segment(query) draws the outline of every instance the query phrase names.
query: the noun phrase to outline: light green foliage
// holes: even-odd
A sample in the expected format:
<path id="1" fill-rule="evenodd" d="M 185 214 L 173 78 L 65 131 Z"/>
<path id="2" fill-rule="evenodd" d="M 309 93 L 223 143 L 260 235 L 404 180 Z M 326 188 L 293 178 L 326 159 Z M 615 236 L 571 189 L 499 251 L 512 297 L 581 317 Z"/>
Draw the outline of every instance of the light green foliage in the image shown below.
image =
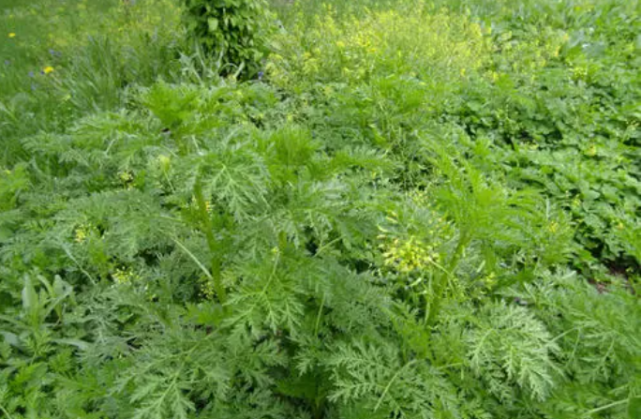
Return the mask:
<path id="1" fill-rule="evenodd" d="M 545 400 L 554 385 L 553 374 L 555 367 L 552 356 L 558 352 L 558 347 L 552 340 L 544 324 L 539 322 L 522 307 L 507 307 L 503 304 L 486 307 L 484 312 L 479 313 L 480 324 L 470 332 L 468 343 L 469 347 L 468 356 L 471 367 L 480 380 L 487 380 L 490 392 L 494 393 L 508 404 L 513 400 L 512 388 L 507 383 L 516 382 L 522 388 L 528 389 L 533 395 L 541 400 Z"/>
<path id="2" fill-rule="evenodd" d="M 39 0 L 29 7 L 18 3 L 0 14 L 0 30 L 17 34 L 0 47 L 19 58 L 1 69 L 0 116 L 0 417 L 22 418 L 471 419 L 508 418 L 553 419 L 638 418 L 641 404 L 639 157 L 638 1 L 434 1 L 275 2 L 284 27 L 253 45 L 240 43 L 227 59 L 249 71 L 259 70 L 263 41 L 272 47 L 262 80 L 220 78 L 220 67 L 203 55 L 186 56 L 177 0 L 98 2 Z M 45 17 L 58 29 L 59 39 L 14 43 L 27 34 L 29 16 Z M 227 33 L 219 21 L 207 48 L 220 54 Z M 30 78 L 27 71 L 47 65 L 55 70 Z M 210 10 L 213 15 L 231 18 L 232 8 Z M 257 2 L 210 2 L 246 8 Z M 64 54 L 45 61 L 51 44 Z"/>

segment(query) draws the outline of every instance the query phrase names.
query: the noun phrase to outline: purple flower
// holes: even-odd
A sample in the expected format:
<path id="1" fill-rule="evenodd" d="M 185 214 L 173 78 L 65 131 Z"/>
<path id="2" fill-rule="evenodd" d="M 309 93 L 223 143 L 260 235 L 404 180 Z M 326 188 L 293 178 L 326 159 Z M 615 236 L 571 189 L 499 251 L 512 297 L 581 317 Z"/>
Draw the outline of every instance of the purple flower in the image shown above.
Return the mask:
<path id="1" fill-rule="evenodd" d="M 258 80 L 262 80 L 264 75 L 264 72 L 263 71 L 259 71 L 258 74 Z"/>
<path id="2" fill-rule="evenodd" d="M 6 60 L 5 59 L 4 64 L 8 66 L 9 65 L 11 65 L 11 61 L 10 60 Z"/>
<path id="3" fill-rule="evenodd" d="M 28 75 L 31 79 L 32 78 L 35 76 L 33 71 L 29 71 Z"/>

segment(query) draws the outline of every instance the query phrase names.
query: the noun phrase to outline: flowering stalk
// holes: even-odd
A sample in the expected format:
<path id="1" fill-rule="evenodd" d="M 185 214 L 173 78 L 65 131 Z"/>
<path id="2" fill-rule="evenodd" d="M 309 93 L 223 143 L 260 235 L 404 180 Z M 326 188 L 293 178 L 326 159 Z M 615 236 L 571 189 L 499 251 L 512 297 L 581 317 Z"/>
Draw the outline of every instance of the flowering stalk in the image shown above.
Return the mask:
<path id="1" fill-rule="evenodd" d="M 227 299 L 225 289 L 222 283 L 221 270 L 222 262 L 220 256 L 220 246 L 213 233 L 213 227 L 209 213 L 207 209 L 207 204 L 203 194 L 200 177 L 198 177 L 194 186 L 194 194 L 196 201 L 201 224 L 201 229 L 205 235 L 211 255 L 211 274 L 213 279 L 214 289 L 218 297 L 219 302 L 224 305 Z"/>

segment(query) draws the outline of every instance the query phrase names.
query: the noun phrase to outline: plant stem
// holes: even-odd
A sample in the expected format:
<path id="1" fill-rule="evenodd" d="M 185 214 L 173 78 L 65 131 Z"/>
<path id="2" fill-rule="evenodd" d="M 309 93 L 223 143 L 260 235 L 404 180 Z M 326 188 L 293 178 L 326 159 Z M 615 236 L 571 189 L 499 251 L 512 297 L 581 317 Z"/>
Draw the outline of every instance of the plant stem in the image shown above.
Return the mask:
<path id="1" fill-rule="evenodd" d="M 463 232 L 460 237 L 447 269 L 443 270 L 441 274 L 436 276 L 433 290 L 431 306 L 428 311 L 429 299 L 426 305 L 425 323 L 428 325 L 433 325 L 437 318 L 440 310 L 444 291 L 445 293 L 447 277 L 453 273 L 456 269 L 465 249 L 469 243 L 468 233 Z"/>
<path id="2" fill-rule="evenodd" d="M 201 228 L 204 232 L 211 255 L 211 272 L 214 288 L 218 297 L 219 302 L 224 305 L 227 299 L 225 289 L 222 283 L 221 270 L 220 250 L 213 231 L 213 227 L 210 216 L 207 210 L 206 202 L 203 194 L 201 181 L 199 177 L 194 184 L 194 193 L 198 208 L 201 224 Z"/>
<path id="3" fill-rule="evenodd" d="M 0 410 L 5 414 L 8 419 L 13 419 L 13 416 L 6 410 L 2 404 L 0 404 Z"/>
<path id="4" fill-rule="evenodd" d="M 418 361 L 419 360 L 415 359 L 408 362 L 401 367 L 392 377 L 386 386 L 383 392 L 377 402 L 374 408 L 374 412 L 376 412 L 380 406 L 394 381 L 398 378 L 403 371 Z"/>
<path id="5" fill-rule="evenodd" d="M 629 402 L 629 399 L 624 399 L 599 407 L 589 411 L 588 414 L 591 415 L 595 413 L 615 407 Z"/>

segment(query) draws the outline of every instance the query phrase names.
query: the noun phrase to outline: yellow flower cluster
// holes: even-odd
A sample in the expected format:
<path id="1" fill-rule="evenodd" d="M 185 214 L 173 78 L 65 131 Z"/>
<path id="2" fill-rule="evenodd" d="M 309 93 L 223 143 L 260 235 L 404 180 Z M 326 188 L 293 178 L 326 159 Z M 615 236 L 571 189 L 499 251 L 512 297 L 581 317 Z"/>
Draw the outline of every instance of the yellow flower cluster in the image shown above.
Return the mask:
<path id="1" fill-rule="evenodd" d="M 207 213 L 211 214 L 212 210 L 212 205 L 210 201 L 205 201 L 205 205 Z M 192 205 L 197 208 L 199 206 L 195 197 L 192 197 Z"/>
<path id="2" fill-rule="evenodd" d="M 395 238 L 390 240 L 387 236 L 381 235 L 379 238 L 387 241 L 379 246 L 383 251 L 384 262 L 385 266 L 393 268 L 402 273 L 408 273 L 422 269 L 438 261 L 439 256 L 433 247 L 414 236 L 404 239 Z"/>
<path id="3" fill-rule="evenodd" d="M 267 69 L 273 81 L 280 85 L 294 83 L 301 78 L 312 79 L 332 77 L 339 78 L 347 82 L 361 80 L 373 74 L 408 74 L 412 73 L 433 78 L 467 77 L 486 63 L 490 56 L 490 31 L 464 17 L 452 14 L 445 11 L 433 13 L 421 7 L 411 13 L 396 10 L 370 13 L 365 17 L 354 17 L 338 22 L 331 8 L 315 21 L 312 28 L 300 27 L 285 34 L 278 41 L 279 49 L 270 58 Z"/>
<path id="4" fill-rule="evenodd" d="M 91 225 L 83 224 L 81 225 L 75 229 L 74 236 L 74 241 L 77 243 L 81 244 L 85 242 L 91 233 L 92 229 Z"/>
<path id="5" fill-rule="evenodd" d="M 442 271 L 441 262 L 442 256 L 439 251 L 444 243 L 448 241 L 452 235 L 451 224 L 440 216 L 434 209 L 432 203 L 433 199 L 426 190 L 415 190 L 407 194 L 407 206 L 403 215 L 393 210 L 388 211 L 384 224 L 378 226 L 380 233 L 377 238 L 381 241 L 379 248 L 382 252 L 384 266 L 406 274 L 420 271 L 429 268 L 436 268 Z"/>
<path id="6" fill-rule="evenodd" d="M 133 178 L 132 174 L 126 171 L 124 171 L 119 173 L 119 177 L 120 179 L 123 183 L 127 183 L 133 180 Z"/>
<path id="7" fill-rule="evenodd" d="M 128 268 L 117 268 L 111 275 L 115 283 L 120 285 L 129 284 L 136 279 L 136 275 Z"/>
<path id="8" fill-rule="evenodd" d="M 587 67 L 582 65 L 578 65 L 572 68 L 572 76 L 575 81 L 583 80 L 587 80 L 589 72 Z"/>
<path id="9" fill-rule="evenodd" d="M 78 228 L 75 232 L 75 241 L 78 243 L 82 243 L 86 240 L 87 236 L 87 231 L 82 228 Z"/>
<path id="10" fill-rule="evenodd" d="M 200 290 L 203 297 L 208 300 L 213 300 L 216 294 L 214 286 L 213 281 L 205 278 L 206 279 L 203 279 L 200 286 Z"/>
<path id="11" fill-rule="evenodd" d="M 566 44 L 569 39 L 568 33 L 547 29 L 541 31 L 536 38 L 525 41 L 514 42 L 513 34 L 508 31 L 499 36 L 496 41 L 496 45 L 501 51 L 499 57 L 509 63 L 513 71 L 520 73 L 524 76 L 533 77 L 535 72 L 544 67 L 551 61 L 559 57 L 562 47 Z"/>

